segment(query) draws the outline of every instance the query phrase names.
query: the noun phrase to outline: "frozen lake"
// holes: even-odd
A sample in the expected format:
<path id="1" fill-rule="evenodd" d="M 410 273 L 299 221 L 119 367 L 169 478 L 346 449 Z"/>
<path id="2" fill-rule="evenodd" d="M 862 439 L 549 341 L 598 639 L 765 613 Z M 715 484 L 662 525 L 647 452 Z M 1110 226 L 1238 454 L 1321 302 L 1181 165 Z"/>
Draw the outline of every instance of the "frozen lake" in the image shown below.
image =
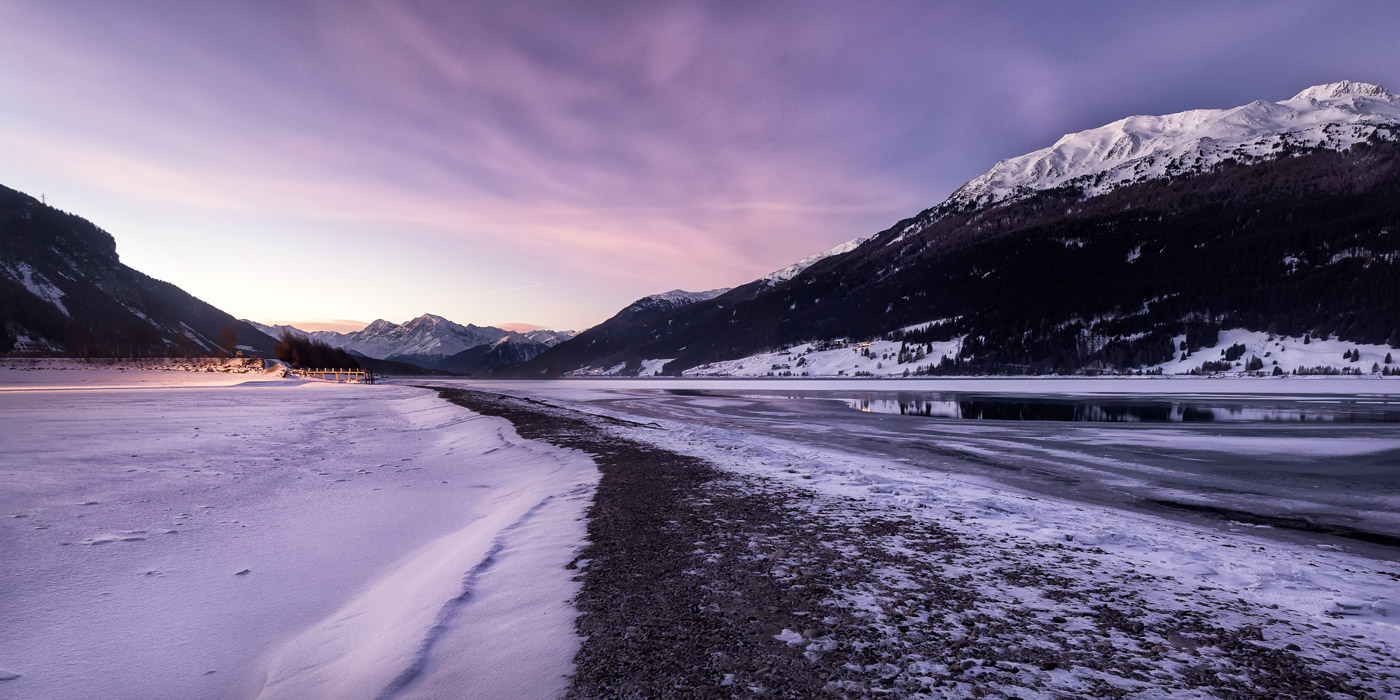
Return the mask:
<path id="1" fill-rule="evenodd" d="M 479 416 L 415 387 L 307 382 L 243 374 L 109 370 L 0 371 L 0 558 L 0 697 L 33 699 L 368 698 L 555 696 L 563 692 L 578 643 L 570 600 L 578 586 L 565 568 L 584 539 L 583 515 L 598 477 L 590 459 L 519 438 L 505 420 Z"/>
<path id="2" fill-rule="evenodd" d="M 1376 380 L 1005 379 L 888 381 L 642 380 L 472 382 L 486 388 L 583 403 L 640 421 L 670 420 L 804 442 L 811 446 L 898 461 L 914 467 L 968 475 L 1041 494 L 1258 532 L 1295 541 L 1333 546 L 1386 559 L 1400 558 L 1400 381 Z"/>

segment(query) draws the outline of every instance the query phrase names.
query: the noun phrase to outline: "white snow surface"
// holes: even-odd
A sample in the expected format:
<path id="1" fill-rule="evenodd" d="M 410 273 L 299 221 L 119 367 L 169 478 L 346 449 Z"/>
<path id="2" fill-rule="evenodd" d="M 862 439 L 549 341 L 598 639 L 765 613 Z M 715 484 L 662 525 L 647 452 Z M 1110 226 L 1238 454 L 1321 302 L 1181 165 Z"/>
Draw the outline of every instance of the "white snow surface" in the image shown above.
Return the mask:
<path id="1" fill-rule="evenodd" d="M 1377 135 L 1392 139 L 1400 122 L 1400 98 L 1375 84 L 1343 81 L 1308 88 L 1289 99 L 1277 102 L 1257 101 L 1231 109 L 1199 109 L 1161 116 L 1131 116 L 1097 128 L 1065 135 L 1050 147 L 998 162 L 991 170 L 966 183 L 949 198 L 949 203 L 982 206 L 1061 186 L 1075 186 L 1092 196 L 1125 184 L 1209 170 L 1230 157 L 1239 161 L 1276 158 L 1297 147 L 1342 150 Z"/>
<path id="2" fill-rule="evenodd" d="M 703 364 L 682 372 L 685 377 L 789 377 L 885 376 L 893 377 L 938 363 L 944 355 L 956 356 L 961 344 L 960 338 L 949 341 L 917 345 L 926 355 L 906 358 L 907 362 L 899 363 L 901 343 L 897 341 L 879 340 L 866 343 L 846 343 L 825 349 L 814 343 L 806 343 L 771 352 L 761 353 L 737 359 Z"/>
<path id="3" fill-rule="evenodd" d="M 598 475 L 591 461 L 577 453 L 521 439 L 505 420 L 480 416 L 414 387 L 317 383 L 213 373 L 21 370 L 0 370 L 0 384 L 22 377 L 24 385 L 0 394 L 5 449 L 0 452 L 0 532 L 6 565 L 0 568 L 0 646 L 0 696 L 21 698 L 293 698 L 546 697 L 562 695 L 578 644 L 570 602 L 578 587 L 565 567 L 584 543 L 583 515 Z M 74 387 L 76 375 L 107 379 L 107 384 Z M 210 378 L 246 380 L 234 386 L 208 386 Z M 132 386 L 133 376 L 161 381 Z"/>
<path id="4" fill-rule="evenodd" d="M 1243 375 L 1250 358 L 1259 357 L 1264 364 L 1263 374 L 1270 375 L 1276 365 L 1287 374 L 1296 369 L 1323 367 L 1356 369 L 1367 375 L 1374 375 L 1370 368 L 1400 367 L 1400 350 L 1383 344 L 1360 344 L 1338 340 L 1335 336 L 1323 340 L 1311 339 L 1306 344 L 1301 337 L 1272 336 L 1268 333 L 1238 329 L 1229 329 L 1220 331 L 1219 339 L 1213 346 L 1193 352 L 1183 361 L 1178 353 L 1175 359 L 1165 364 L 1150 366 L 1162 368 L 1165 374 L 1183 374 L 1201 367 L 1205 361 L 1222 361 L 1224 350 L 1241 343 L 1246 349 L 1229 374 Z M 1357 351 L 1360 359 L 1354 362 L 1343 358 L 1344 353 L 1353 349 Z M 1179 346 L 1184 339 L 1183 335 L 1172 340 Z M 1384 358 L 1391 355 L 1392 364 L 1387 365 Z"/>
<path id="5" fill-rule="evenodd" d="M 897 341 L 844 342 L 835 347 L 818 350 L 824 344 L 808 343 L 730 360 L 708 363 L 686 370 L 682 375 L 689 377 L 778 377 L 786 379 L 804 377 L 903 377 L 906 370 L 912 374 L 940 362 L 943 356 L 957 357 L 962 339 L 922 344 L 910 343 L 907 347 L 920 349 L 925 356 L 907 357 L 904 363 L 897 361 L 901 343 Z M 1267 333 L 1240 329 L 1221 330 L 1217 344 L 1193 352 L 1183 362 L 1179 353 L 1168 363 L 1143 366 L 1142 370 L 1162 369 L 1165 375 L 1185 375 L 1208 361 L 1220 361 L 1225 350 L 1238 343 L 1245 345 L 1246 351 L 1230 371 L 1220 372 L 1216 376 L 1247 376 L 1246 367 L 1251 357 L 1259 357 L 1264 364 L 1263 375 L 1270 375 L 1275 365 L 1290 375 L 1294 369 L 1324 367 L 1358 369 L 1365 375 L 1379 376 L 1371 368 L 1400 367 L 1400 350 L 1383 344 L 1358 344 L 1335 339 L 1303 341 L 1301 337 L 1271 336 Z M 1360 359 L 1354 362 L 1343 358 L 1343 352 L 1356 349 Z M 670 360 L 647 360 L 644 365 L 658 368 Z M 930 323 L 912 325 L 904 330 L 924 329 Z M 1185 338 L 1181 336 L 1172 340 L 1177 346 Z M 1392 357 L 1392 364 L 1385 365 L 1386 354 Z M 645 370 L 641 376 L 652 376 Z"/>
<path id="6" fill-rule="evenodd" d="M 764 276 L 760 280 L 773 284 L 789 280 L 795 277 L 799 274 L 818 262 L 827 258 L 847 253 L 857 248 L 866 241 L 869 237 L 859 237 L 840 244 L 830 249 L 809 256 L 793 264 Z"/>

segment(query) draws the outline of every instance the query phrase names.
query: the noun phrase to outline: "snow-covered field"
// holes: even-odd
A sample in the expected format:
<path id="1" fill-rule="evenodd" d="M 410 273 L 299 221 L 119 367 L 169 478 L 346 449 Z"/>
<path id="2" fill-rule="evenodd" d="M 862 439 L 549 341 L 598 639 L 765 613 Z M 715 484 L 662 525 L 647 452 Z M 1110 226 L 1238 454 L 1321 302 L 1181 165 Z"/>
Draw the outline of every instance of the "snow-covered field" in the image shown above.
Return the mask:
<path id="1" fill-rule="evenodd" d="M 0 698 L 284 698 L 547 697 L 562 694 L 577 646 L 570 601 L 578 585 L 565 569 L 585 537 L 582 517 L 598 475 L 591 461 L 575 453 L 520 439 L 506 421 L 479 416 L 413 387 L 344 385 L 221 373 L 0 370 L 0 557 Z"/>
<path id="2" fill-rule="evenodd" d="M 729 376 L 741 377 L 788 376 L 798 377 L 805 376 L 817 377 L 854 376 L 898 377 L 938 363 L 944 355 L 956 356 L 961 343 L 956 340 L 920 346 L 924 351 L 906 357 L 904 362 L 900 362 L 901 342 L 878 340 L 865 343 L 854 343 L 841 347 L 818 349 L 814 344 L 808 343 L 773 352 L 754 355 L 734 360 L 710 363 L 687 370 L 684 375 L 690 377 Z"/>
<path id="3" fill-rule="evenodd" d="M 950 341 L 907 345 L 912 352 L 901 354 L 902 342 L 886 340 L 832 344 L 806 343 L 740 358 L 703 364 L 685 371 L 685 377 L 780 377 L 784 378 L 819 377 L 874 377 L 899 378 L 915 375 L 940 362 L 944 356 L 956 357 L 962 341 L 955 339 Z M 1319 367 L 1360 372 L 1364 376 L 1380 376 L 1380 370 L 1400 368 L 1400 350 L 1381 344 L 1358 344 L 1332 339 L 1306 341 L 1300 337 L 1282 337 L 1241 329 L 1222 330 L 1216 344 L 1162 364 L 1138 368 L 1144 371 L 1160 371 L 1165 375 L 1184 375 L 1200 368 L 1205 361 L 1221 362 L 1226 350 L 1237 344 L 1244 345 L 1244 354 L 1231 362 L 1232 369 L 1213 373 L 1217 376 L 1246 376 L 1249 361 L 1256 357 L 1263 363 L 1263 375 L 1271 375 L 1275 367 L 1286 374 Z M 643 362 L 640 377 L 657 375 L 669 359 L 650 359 Z M 614 367 L 581 373 L 590 376 L 616 376 L 625 370 L 625 363 Z M 1354 361 L 1343 355 L 1354 350 L 1359 358 Z M 1184 336 L 1172 341 L 1179 345 Z M 1391 364 L 1384 360 L 1391 355 Z"/>

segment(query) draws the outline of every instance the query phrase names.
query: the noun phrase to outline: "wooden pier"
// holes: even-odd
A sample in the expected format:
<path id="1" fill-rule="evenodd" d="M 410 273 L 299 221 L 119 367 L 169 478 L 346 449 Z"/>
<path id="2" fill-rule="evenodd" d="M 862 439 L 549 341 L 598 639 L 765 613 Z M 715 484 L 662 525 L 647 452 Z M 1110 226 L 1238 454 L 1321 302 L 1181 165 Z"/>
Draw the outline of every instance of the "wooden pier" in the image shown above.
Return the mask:
<path id="1" fill-rule="evenodd" d="M 288 376 L 294 376 L 319 379 L 344 383 L 356 383 L 375 384 L 375 376 L 372 371 L 364 370 L 332 369 L 293 369 L 288 372 Z"/>

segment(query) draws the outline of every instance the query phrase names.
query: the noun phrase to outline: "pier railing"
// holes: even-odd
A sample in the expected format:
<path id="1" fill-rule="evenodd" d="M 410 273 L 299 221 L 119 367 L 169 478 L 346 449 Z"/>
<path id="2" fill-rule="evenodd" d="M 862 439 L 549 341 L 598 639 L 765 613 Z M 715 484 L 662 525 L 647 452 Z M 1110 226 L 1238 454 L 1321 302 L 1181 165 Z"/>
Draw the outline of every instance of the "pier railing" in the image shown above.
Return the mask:
<path id="1" fill-rule="evenodd" d="M 288 372 L 288 376 L 294 376 L 319 379 L 344 383 L 358 383 L 375 384 L 375 376 L 373 372 L 365 370 L 329 369 L 293 369 Z"/>

